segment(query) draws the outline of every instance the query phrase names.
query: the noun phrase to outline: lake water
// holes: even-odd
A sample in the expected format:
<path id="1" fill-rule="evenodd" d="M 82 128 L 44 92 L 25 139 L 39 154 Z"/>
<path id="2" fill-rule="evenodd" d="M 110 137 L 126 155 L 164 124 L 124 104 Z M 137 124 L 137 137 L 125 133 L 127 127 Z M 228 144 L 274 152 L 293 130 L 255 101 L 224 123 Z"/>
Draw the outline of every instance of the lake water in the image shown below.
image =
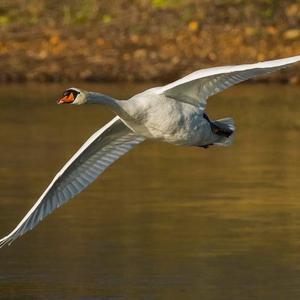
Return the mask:
<path id="1" fill-rule="evenodd" d="M 91 186 L 9 247 L 0 249 L 0 299 L 150 299 L 258 300 L 300 299 L 300 86 L 262 85 L 243 85 L 231 89 L 209 100 L 208 112 L 211 118 L 233 116 L 237 122 L 236 144 L 228 148 L 185 148 L 149 141 L 140 145 L 113 165 Z M 55 100 L 68 85 L 10 85 L 0 87 L 0 236 L 4 235 L 13 229 L 37 199 L 58 170 L 91 134 L 113 117 L 111 111 L 99 106 L 78 106 L 56 105 Z M 84 88 L 110 94 L 124 99 L 148 86 L 118 84 L 95 85 L 79 84 Z"/>

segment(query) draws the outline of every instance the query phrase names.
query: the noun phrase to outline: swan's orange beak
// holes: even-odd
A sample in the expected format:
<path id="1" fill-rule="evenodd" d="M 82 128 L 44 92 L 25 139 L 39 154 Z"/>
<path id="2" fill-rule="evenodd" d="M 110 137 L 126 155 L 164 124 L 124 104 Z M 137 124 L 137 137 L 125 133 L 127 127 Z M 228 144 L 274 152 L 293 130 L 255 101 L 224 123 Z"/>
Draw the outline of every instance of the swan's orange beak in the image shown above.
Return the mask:
<path id="1" fill-rule="evenodd" d="M 64 96 L 64 97 L 57 100 L 57 104 L 59 104 L 72 103 L 75 99 L 73 94 L 72 92 L 68 95 Z"/>

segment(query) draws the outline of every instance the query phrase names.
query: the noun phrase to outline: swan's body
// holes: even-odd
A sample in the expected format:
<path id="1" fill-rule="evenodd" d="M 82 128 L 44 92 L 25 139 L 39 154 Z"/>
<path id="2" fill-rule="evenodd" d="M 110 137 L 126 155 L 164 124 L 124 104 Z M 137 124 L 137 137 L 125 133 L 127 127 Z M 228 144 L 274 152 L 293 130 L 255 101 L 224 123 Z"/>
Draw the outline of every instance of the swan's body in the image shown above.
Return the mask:
<path id="1" fill-rule="evenodd" d="M 247 65 L 219 67 L 197 71 L 181 79 L 162 87 L 152 88 L 132 97 L 126 101 L 120 101 L 99 93 L 89 92 L 72 88 L 65 91 L 64 96 L 58 103 L 87 104 L 100 104 L 108 106 L 115 111 L 118 116 L 96 132 L 74 155 L 58 173 L 45 191 L 27 214 L 12 232 L 0 240 L 0 247 L 11 242 L 33 228 L 43 219 L 55 209 L 69 200 L 84 189 L 98 177 L 106 168 L 136 145 L 147 139 L 156 139 L 173 144 L 180 145 L 207 147 L 211 145 L 231 145 L 234 129 L 232 118 L 227 118 L 216 121 L 210 121 L 204 111 L 209 97 L 233 85 L 251 78 L 269 73 L 300 61 L 300 55 L 289 58 Z"/>
<path id="2" fill-rule="evenodd" d="M 126 101 L 122 101 L 121 105 L 124 112 L 120 112 L 120 116 L 127 126 L 128 126 L 136 133 L 150 139 L 156 139 L 173 144 L 180 145 L 201 145 L 213 140 L 213 133 L 209 130 L 210 126 L 208 121 L 203 118 L 203 112 L 199 110 L 199 108 L 193 105 L 177 101 L 164 95 L 157 95 L 150 90 L 137 95 Z"/>

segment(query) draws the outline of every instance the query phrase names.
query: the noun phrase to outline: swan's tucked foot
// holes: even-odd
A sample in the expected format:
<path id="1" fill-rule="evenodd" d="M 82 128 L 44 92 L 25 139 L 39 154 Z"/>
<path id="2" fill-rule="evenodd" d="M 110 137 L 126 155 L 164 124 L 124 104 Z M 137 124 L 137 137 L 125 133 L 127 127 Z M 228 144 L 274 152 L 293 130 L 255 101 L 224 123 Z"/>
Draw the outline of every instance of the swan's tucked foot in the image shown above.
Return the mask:
<path id="1" fill-rule="evenodd" d="M 227 137 L 227 138 L 231 136 L 234 131 L 235 130 L 230 129 L 229 126 L 223 123 L 216 121 L 210 123 L 212 131 L 216 134 L 220 136 L 222 136 Z"/>
<path id="2" fill-rule="evenodd" d="M 216 135 L 223 136 L 228 138 L 229 137 L 233 134 L 234 130 L 234 129 L 232 126 L 232 125 L 216 120 L 218 121 L 211 121 L 206 113 L 203 113 L 203 118 L 207 120 L 209 123 L 211 127 L 212 132 L 216 134 Z"/>

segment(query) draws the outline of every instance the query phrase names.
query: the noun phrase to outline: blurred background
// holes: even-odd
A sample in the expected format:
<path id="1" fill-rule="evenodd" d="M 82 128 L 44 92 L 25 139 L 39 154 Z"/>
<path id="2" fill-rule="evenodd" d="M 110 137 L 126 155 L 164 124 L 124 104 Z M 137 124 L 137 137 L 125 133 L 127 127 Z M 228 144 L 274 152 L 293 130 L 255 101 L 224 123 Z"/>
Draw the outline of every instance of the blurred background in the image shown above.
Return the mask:
<path id="1" fill-rule="evenodd" d="M 218 65 L 246 63 L 295 55 L 300 54 L 300 0 L 130 0 L 107 1 L 87 0 L 1 0 L 0 5 L 0 81 L 68 81 L 72 80 L 103 81 L 168 81 L 199 68 Z M 283 81 L 298 82 L 300 77 L 292 70 L 282 73 L 278 73 L 270 78 Z"/>
<path id="2" fill-rule="evenodd" d="M 235 143 L 229 148 L 213 147 L 206 149 L 178 147 L 153 141 L 145 141 L 115 163 L 89 187 L 68 204 L 58 209 L 35 228 L 10 246 L 0 249 L 0 299 L 7 300 L 141 300 L 291 300 L 300 299 L 300 93 L 300 64 L 249 83 L 239 84 L 208 100 L 207 113 L 213 119 L 230 116 L 235 119 L 237 127 Z M 0 237 L 10 232 L 35 202 L 57 172 L 89 136 L 115 116 L 107 108 L 95 105 L 69 106 L 56 105 L 56 100 L 68 86 L 74 86 L 124 99 L 153 86 L 160 85 L 200 68 L 220 65 L 246 63 L 300 54 L 300 0 L 258 0 L 117 0 L 113 1 L 79 0 L 0 0 L 0 134 Z"/>

